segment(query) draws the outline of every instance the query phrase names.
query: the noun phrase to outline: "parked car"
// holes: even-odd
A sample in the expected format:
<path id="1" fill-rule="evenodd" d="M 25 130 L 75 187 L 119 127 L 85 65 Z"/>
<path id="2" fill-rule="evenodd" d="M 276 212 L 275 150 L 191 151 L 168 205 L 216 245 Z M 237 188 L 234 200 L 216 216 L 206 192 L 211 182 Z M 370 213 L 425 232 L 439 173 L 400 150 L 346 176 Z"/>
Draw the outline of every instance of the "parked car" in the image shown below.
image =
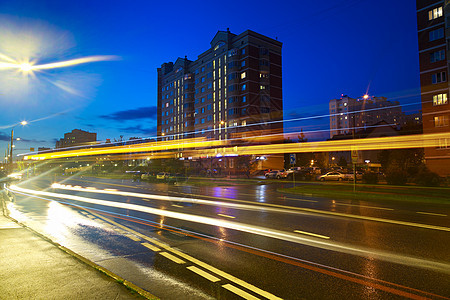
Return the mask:
<path id="1" fill-rule="evenodd" d="M 351 173 L 345 174 L 345 179 L 347 180 L 351 180 L 351 182 L 354 178 L 354 175 L 352 171 Z M 356 175 L 356 180 L 362 180 L 363 174 L 362 172 L 358 172 L 357 170 Z"/>
<path id="2" fill-rule="evenodd" d="M 274 178 L 278 179 L 285 178 L 287 177 L 287 173 L 284 169 L 282 170 L 273 170 L 268 173 L 265 174 L 266 178 Z"/>
<path id="3" fill-rule="evenodd" d="M 141 175 L 141 180 L 149 180 L 151 175 L 149 174 L 151 173 L 144 173 L 142 174 Z"/>
<path id="4" fill-rule="evenodd" d="M 157 173 L 156 178 L 156 179 L 161 180 L 166 180 L 169 176 L 171 174 L 164 172 L 159 172 L 161 173 Z"/>
<path id="5" fill-rule="evenodd" d="M 180 173 L 176 173 L 178 174 L 169 174 L 166 181 L 171 184 L 177 185 L 178 184 L 182 182 L 185 182 L 187 179 L 185 175 Z"/>
<path id="6" fill-rule="evenodd" d="M 341 181 L 347 178 L 346 177 L 344 174 L 337 172 L 329 172 L 323 175 L 318 178 L 321 181 Z"/>

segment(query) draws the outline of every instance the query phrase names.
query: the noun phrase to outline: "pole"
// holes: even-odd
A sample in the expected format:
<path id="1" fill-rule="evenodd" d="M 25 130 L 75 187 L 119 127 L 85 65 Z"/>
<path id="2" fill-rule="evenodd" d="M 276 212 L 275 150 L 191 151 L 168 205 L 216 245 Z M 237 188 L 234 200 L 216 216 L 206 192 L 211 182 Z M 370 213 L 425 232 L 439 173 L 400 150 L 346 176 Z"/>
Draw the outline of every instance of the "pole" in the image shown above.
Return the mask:
<path id="1" fill-rule="evenodd" d="M 353 164 L 353 191 L 355 194 L 356 190 L 356 166 L 355 168 L 356 164 L 354 162 Z"/>
<path id="2" fill-rule="evenodd" d="M 13 173 L 13 145 L 14 127 L 11 130 L 11 134 L 10 151 L 10 173 Z"/>

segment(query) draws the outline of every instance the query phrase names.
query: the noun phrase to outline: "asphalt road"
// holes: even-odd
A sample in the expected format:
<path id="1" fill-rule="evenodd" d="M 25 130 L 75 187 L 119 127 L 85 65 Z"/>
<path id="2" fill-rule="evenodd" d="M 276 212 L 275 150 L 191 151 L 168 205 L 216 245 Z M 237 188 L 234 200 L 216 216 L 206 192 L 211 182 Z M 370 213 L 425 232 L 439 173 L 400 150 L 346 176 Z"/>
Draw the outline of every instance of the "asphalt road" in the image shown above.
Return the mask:
<path id="1" fill-rule="evenodd" d="M 326 199 L 281 194 L 275 191 L 281 184 L 268 184 L 220 187 L 197 187 L 89 178 L 77 179 L 58 178 L 59 185 L 51 187 L 53 180 L 43 177 L 21 182 L 15 189 L 15 202 L 9 206 L 12 216 L 59 243 L 164 299 L 368 299 L 423 298 L 446 299 L 450 296 L 450 206 L 412 203 L 392 204 Z"/>

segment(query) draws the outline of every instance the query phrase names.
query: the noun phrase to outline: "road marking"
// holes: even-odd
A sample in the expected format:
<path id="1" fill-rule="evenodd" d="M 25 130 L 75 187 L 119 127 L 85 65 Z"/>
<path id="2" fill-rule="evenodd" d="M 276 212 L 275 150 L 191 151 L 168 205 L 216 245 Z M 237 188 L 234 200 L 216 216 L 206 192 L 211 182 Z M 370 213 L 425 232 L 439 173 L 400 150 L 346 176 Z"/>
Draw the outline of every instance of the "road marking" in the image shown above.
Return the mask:
<path id="1" fill-rule="evenodd" d="M 441 216 L 445 217 L 448 215 L 436 213 L 422 212 L 417 212 L 415 213 L 422 214 L 437 216 Z"/>
<path id="2" fill-rule="evenodd" d="M 233 219 L 237 217 L 235 217 L 230 215 L 220 214 L 216 214 L 219 216 L 230 218 L 234 218 Z"/>
<path id="3" fill-rule="evenodd" d="M 116 189 L 103 189 L 106 191 L 119 191 Z"/>
<path id="4" fill-rule="evenodd" d="M 191 197 L 197 197 L 212 198 L 216 200 L 220 199 L 240 203 L 251 203 L 255 205 L 266 207 L 279 208 L 286 210 L 286 213 L 292 213 L 292 211 L 300 211 L 334 216 L 357 219 L 362 220 L 379 222 L 384 223 L 400 225 L 429 229 L 444 231 L 450 232 L 450 227 L 437 226 L 425 224 L 404 221 L 400 221 L 388 219 L 359 215 L 355 215 L 346 213 L 341 213 L 316 209 L 295 207 L 275 204 L 265 203 L 256 203 L 244 200 L 217 197 L 205 195 L 187 194 Z M 111 183 L 102 183 L 104 184 L 122 186 L 122 185 Z M 82 181 L 84 180 L 73 179 L 72 180 Z M 92 182 L 90 181 L 83 181 L 86 182 Z"/>
<path id="5" fill-rule="evenodd" d="M 126 238 L 127 237 L 135 241 L 141 241 L 141 239 L 131 234 L 126 234 Z"/>
<path id="6" fill-rule="evenodd" d="M 248 283 L 232 275 L 220 270 L 201 261 L 193 257 L 174 249 L 167 245 L 147 236 L 140 233 L 136 231 L 98 214 L 91 212 L 95 215 L 118 227 L 120 227 L 146 240 L 178 255 L 193 263 L 198 265 L 205 269 L 239 285 L 265 297 L 272 300 L 280 300 L 282 299 L 251 284 Z"/>
<path id="7" fill-rule="evenodd" d="M 317 203 L 319 201 L 311 200 L 301 199 L 295 198 L 294 198 L 287 197 L 283 199 L 292 200 L 298 201 L 305 202 Z"/>
<path id="8" fill-rule="evenodd" d="M 185 208 L 182 206 L 173 204 L 170 206 L 172 206 L 180 208 Z"/>
<path id="9" fill-rule="evenodd" d="M 259 298 L 255 297 L 252 295 L 230 284 L 224 284 L 226 285 L 222 285 L 222 287 L 236 294 L 245 299 L 252 300 L 259 300 Z"/>
<path id="10" fill-rule="evenodd" d="M 180 264 L 184 264 L 186 262 L 178 258 L 167 252 L 161 252 L 158 254 L 160 254 L 165 257 L 175 262 L 176 263 Z"/>
<path id="11" fill-rule="evenodd" d="M 218 278 L 198 268 L 194 266 L 191 266 L 186 268 L 188 269 L 209 280 L 209 281 L 216 282 L 222 280 Z"/>
<path id="12" fill-rule="evenodd" d="M 97 188 L 93 187 L 86 187 L 86 189 L 91 190 L 97 190 Z"/>
<path id="13" fill-rule="evenodd" d="M 330 239 L 330 237 L 317 234 L 313 233 L 307 232 L 296 230 L 294 230 L 294 232 L 303 234 L 312 236 L 321 238 L 326 239 Z"/>
<path id="14" fill-rule="evenodd" d="M 369 206 L 359 205 L 349 204 L 345 203 L 335 202 L 336 203 L 331 203 L 337 205 L 351 206 L 355 207 L 368 208 L 384 210 L 389 210 L 391 211 L 395 209 L 380 207 Z"/>
<path id="15" fill-rule="evenodd" d="M 146 247 L 151 250 L 157 252 L 161 251 L 161 249 L 146 242 L 140 244 L 143 245 L 145 247 Z"/>

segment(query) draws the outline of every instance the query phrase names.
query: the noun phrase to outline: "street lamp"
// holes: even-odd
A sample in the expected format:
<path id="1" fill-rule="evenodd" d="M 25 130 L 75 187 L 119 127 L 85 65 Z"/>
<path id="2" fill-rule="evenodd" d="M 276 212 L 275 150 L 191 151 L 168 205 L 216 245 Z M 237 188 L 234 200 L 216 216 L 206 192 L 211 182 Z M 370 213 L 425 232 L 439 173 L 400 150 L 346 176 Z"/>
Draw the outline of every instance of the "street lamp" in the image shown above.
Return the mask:
<path id="1" fill-rule="evenodd" d="M 10 173 L 14 172 L 13 171 L 13 152 L 14 144 L 13 146 L 14 136 L 14 128 L 19 125 L 25 126 L 29 123 L 27 121 L 23 121 L 13 126 L 11 130 L 11 135 L 10 152 L 10 158 L 9 156 L 10 162 Z M 20 140 L 19 138 L 18 140 Z"/>

